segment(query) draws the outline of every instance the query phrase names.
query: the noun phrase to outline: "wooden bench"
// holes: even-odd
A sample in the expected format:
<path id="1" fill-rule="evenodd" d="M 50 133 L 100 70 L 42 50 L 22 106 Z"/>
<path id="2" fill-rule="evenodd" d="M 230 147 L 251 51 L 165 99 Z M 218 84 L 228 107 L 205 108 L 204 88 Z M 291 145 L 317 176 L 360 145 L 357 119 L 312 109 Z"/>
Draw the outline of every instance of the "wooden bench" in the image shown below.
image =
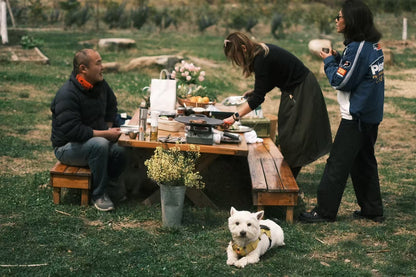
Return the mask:
<path id="1" fill-rule="evenodd" d="M 264 209 L 264 206 L 286 206 L 286 221 L 292 223 L 294 208 L 297 204 L 299 189 L 288 164 L 285 161 L 278 148 L 270 138 L 264 138 L 262 143 L 247 144 L 249 148 L 248 158 L 248 162 L 251 176 L 252 188 L 253 204 L 257 206 L 259 211 L 260 210 Z"/>
<path id="2" fill-rule="evenodd" d="M 91 172 L 89 168 L 85 167 L 69 166 L 62 163 L 58 161 L 50 171 L 50 181 L 53 188 L 53 200 L 55 204 L 59 204 L 60 200 L 60 196 L 61 188 L 81 189 L 81 205 L 88 206 L 89 202 L 89 190 L 91 187 Z"/>

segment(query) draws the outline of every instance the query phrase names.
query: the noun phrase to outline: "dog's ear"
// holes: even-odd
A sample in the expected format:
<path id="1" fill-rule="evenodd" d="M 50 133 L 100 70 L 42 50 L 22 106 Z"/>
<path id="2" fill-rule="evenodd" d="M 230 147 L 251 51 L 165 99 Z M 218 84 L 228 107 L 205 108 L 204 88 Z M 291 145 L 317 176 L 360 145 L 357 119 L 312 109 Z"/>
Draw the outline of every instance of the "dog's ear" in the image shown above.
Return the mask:
<path id="1" fill-rule="evenodd" d="M 238 211 L 233 207 L 231 207 L 230 214 L 231 216 Z"/>
<path id="2" fill-rule="evenodd" d="M 258 220 L 261 220 L 262 219 L 264 215 L 264 211 L 262 211 L 264 210 L 260 211 L 256 213 L 255 214 Z"/>

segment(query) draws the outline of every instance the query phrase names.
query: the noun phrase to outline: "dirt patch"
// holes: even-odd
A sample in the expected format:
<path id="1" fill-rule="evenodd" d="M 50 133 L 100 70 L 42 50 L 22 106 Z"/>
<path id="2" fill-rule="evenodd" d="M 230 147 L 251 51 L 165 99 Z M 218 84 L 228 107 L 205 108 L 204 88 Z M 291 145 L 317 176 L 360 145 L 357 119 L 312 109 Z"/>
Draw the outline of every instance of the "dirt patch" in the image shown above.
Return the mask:
<path id="1" fill-rule="evenodd" d="M 24 49 L 20 46 L 9 46 L 5 47 L 0 47 L 0 61 L 5 60 L 3 61 L 18 62 L 30 62 L 44 64 L 49 64 L 49 59 L 36 47 L 32 49 Z"/>
<path id="2" fill-rule="evenodd" d="M 412 98 L 416 98 L 416 93 L 414 89 L 414 77 L 416 74 L 416 69 L 396 70 L 390 69 L 389 71 L 387 68 L 386 73 L 387 74 L 385 84 L 385 95 L 388 97 L 399 97 Z"/>
<path id="3" fill-rule="evenodd" d="M 158 228 L 162 227 L 161 226 L 159 221 L 146 221 L 142 222 L 131 220 L 127 220 L 114 223 L 115 222 L 108 222 L 106 223 L 99 220 L 94 220 L 92 221 L 85 218 L 82 218 L 83 221 L 85 225 L 93 227 L 97 227 L 98 229 L 102 229 L 107 226 L 108 226 L 115 230 L 131 229 L 138 228 L 145 229 L 154 234 Z"/>

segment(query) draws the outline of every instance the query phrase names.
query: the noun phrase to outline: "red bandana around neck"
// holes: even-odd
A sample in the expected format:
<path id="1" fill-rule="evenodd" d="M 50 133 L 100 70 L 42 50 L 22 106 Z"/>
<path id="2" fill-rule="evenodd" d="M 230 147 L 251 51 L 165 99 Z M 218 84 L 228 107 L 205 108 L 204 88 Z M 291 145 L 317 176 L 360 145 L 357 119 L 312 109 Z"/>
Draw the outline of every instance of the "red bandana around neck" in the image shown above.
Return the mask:
<path id="1" fill-rule="evenodd" d="M 79 74 L 78 75 L 77 73 L 76 78 L 81 85 L 86 89 L 89 90 L 93 88 L 93 85 L 86 80 L 85 79 L 84 77 Z"/>

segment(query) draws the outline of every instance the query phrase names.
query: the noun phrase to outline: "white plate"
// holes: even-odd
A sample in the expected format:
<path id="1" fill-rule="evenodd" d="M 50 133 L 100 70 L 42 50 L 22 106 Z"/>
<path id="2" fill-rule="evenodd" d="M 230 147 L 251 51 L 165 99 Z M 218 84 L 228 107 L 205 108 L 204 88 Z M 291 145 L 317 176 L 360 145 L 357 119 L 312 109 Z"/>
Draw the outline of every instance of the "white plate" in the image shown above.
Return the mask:
<path id="1" fill-rule="evenodd" d="M 223 100 L 222 104 L 225 106 L 237 106 L 242 104 L 246 102 L 248 100 L 242 96 L 230 96 Z"/>
<path id="2" fill-rule="evenodd" d="M 240 125 L 238 129 L 230 129 L 226 130 L 229 132 L 238 133 L 243 133 L 248 132 L 253 130 L 253 129 L 247 126 L 244 126 Z"/>
<path id="3" fill-rule="evenodd" d="M 126 134 L 133 131 L 133 132 L 135 131 L 137 132 L 139 128 L 139 125 L 123 125 L 119 127 L 121 128 L 120 129 L 122 133 Z"/>

